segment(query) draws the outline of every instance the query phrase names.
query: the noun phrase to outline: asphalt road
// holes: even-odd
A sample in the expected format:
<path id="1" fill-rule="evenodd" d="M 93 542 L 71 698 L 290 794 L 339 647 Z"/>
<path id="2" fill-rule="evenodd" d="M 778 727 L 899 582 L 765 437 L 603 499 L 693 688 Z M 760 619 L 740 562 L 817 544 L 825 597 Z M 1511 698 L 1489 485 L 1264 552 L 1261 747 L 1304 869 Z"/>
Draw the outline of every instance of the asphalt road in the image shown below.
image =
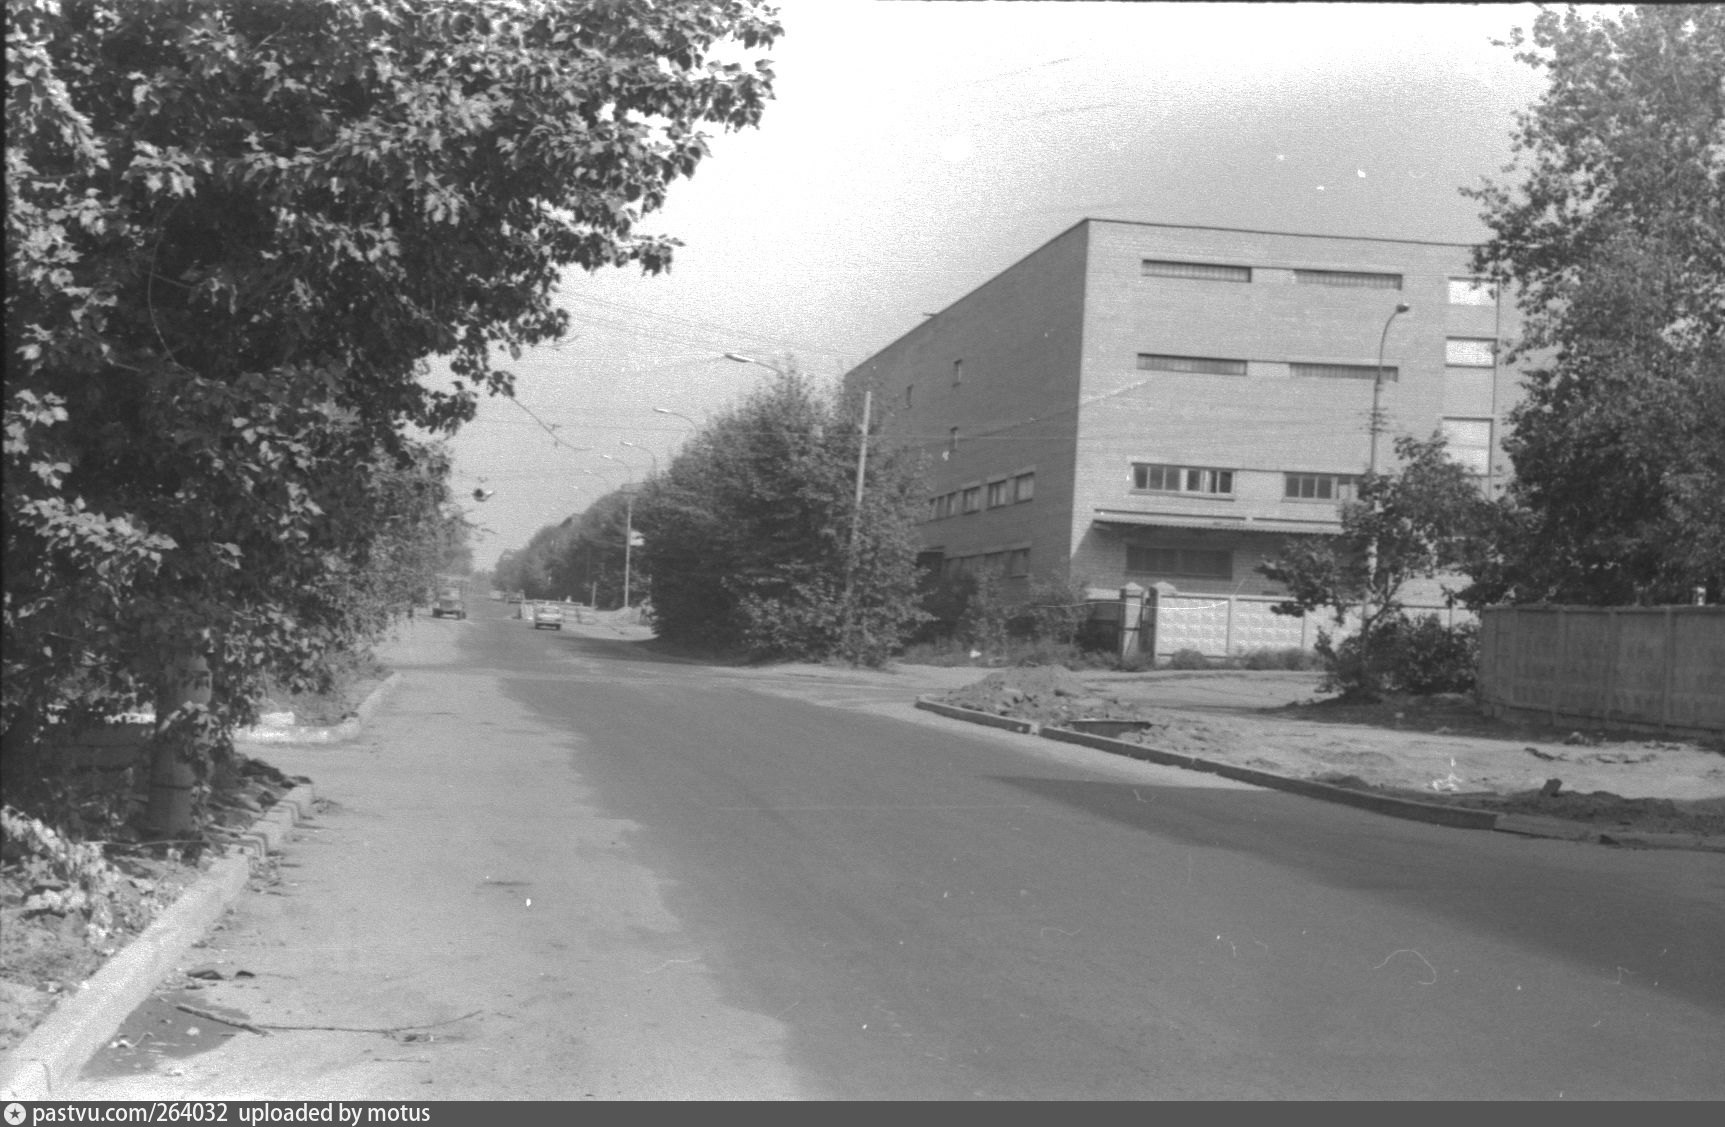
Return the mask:
<path id="1" fill-rule="evenodd" d="M 631 643 L 534 630 L 484 603 L 470 621 L 419 621 L 399 654 L 405 683 L 357 746 L 271 750 L 285 770 L 310 774 L 333 804 L 287 851 L 282 884 L 250 895 L 203 956 L 253 976 L 212 984 L 203 1000 L 256 1023 L 347 1027 L 203 1036 L 220 1045 L 134 1075 L 99 1057 L 72 1098 L 1432 1098 L 1722 1098 L 1725 1085 L 1725 857 L 1634 851 L 1427 826 L 931 717 L 878 680 L 852 685 L 656 660 Z"/>

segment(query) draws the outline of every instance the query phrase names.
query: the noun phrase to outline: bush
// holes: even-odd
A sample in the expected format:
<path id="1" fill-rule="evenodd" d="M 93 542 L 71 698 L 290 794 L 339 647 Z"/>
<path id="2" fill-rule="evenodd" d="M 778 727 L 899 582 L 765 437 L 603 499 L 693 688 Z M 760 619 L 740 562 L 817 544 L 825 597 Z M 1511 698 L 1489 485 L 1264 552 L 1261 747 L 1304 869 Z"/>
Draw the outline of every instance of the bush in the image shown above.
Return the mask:
<path id="1" fill-rule="evenodd" d="M 1313 668 L 1317 662 L 1314 654 L 1298 647 L 1288 647 L 1280 649 L 1258 648 L 1239 657 L 1239 667 L 1253 671 L 1284 670 L 1300 671 Z"/>
<path id="2" fill-rule="evenodd" d="M 1167 663 L 1167 668 L 1177 670 L 1202 670 L 1211 668 L 1211 662 L 1200 652 L 1194 649 L 1187 648 L 1178 651 L 1171 655 Z"/>
<path id="3" fill-rule="evenodd" d="M 1344 697 L 1375 699 L 1383 692 L 1422 694 L 1469 691 L 1474 687 L 1477 664 L 1477 626 L 1469 622 L 1449 629 L 1434 613 L 1415 621 L 1401 615 L 1384 619 L 1377 628 L 1375 659 L 1368 665 L 1359 636 L 1354 634 L 1335 645 L 1327 632 L 1320 632 L 1317 650 L 1327 672 L 1321 689 L 1340 692 Z"/>

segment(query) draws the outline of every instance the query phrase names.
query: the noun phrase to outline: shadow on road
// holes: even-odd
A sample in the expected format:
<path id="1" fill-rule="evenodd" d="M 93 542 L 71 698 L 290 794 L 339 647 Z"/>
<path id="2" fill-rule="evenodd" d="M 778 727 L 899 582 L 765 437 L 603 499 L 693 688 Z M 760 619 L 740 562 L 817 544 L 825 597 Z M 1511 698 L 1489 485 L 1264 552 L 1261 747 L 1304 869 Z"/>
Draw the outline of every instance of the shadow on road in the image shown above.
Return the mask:
<path id="1" fill-rule="evenodd" d="M 1471 931 L 1491 932 L 1520 945 L 1551 951 L 1583 967 L 1609 972 L 1630 952 L 1659 951 L 1660 989 L 1717 1012 L 1725 1012 L 1725 969 L 1709 936 L 1725 930 L 1725 902 L 1717 901 L 1718 859 L 1690 855 L 1618 853 L 1597 845 L 1540 843 L 1556 849 L 1594 849 L 1602 869 L 1642 864 L 1654 876 L 1615 900 L 1623 909 L 1608 919 L 1597 894 L 1598 875 L 1585 868 L 1545 863 L 1529 844 L 1494 833 L 1413 824 L 1274 791 L 1171 787 L 1039 777 L 994 776 L 1007 785 L 1147 832 L 1202 847 L 1232 850 L 1299 871 L 1303 877 L 1334 888 L 1371 893 L 1453 919 Z M 1658 925 L 1677 913 L 1688 921 L 1680 935 Z M 1672 905 L 1676 898 L 1688 902 L 1681 911 Z"/>

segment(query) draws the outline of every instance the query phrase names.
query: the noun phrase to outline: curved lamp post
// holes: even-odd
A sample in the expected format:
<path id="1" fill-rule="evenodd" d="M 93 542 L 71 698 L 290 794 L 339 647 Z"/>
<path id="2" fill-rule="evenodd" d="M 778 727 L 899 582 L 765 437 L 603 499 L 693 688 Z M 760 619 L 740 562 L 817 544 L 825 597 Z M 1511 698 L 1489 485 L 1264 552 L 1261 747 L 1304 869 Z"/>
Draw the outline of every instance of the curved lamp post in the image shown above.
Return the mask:
<path id="1" fill-rule="evenodd" d="M 655 413 L 676 417 L 688 423 L 694 428 L 699 429 L 699 424 L 694 420 L 688 416 L 659 406 L 654 406 L 651 410 Z"/>
<path id="2" fill-rule="evenodd" d="M 653 452 L 645 447 L 628 440 L 621 440 L 619 445 L 636 449 L 648 454 L 652 464 L 652 475 L 657 477 L 658 473 L 657 459 Z"/>
<path id="3" fill-rule="evenodd" d="M 1384 355 L 1388 332 L 1396 317 L 1409 312 L 1411 307 L 1405 303 L 1398 303 L 1385 322 L 1381 335 L 1373 387 L 1373 402 L 1370 423 L 1370 437 L 1368 477 L 1376 477 L 1378 462 L 1378 437 L 1381 426 L 1381 393 L 1385 368 Z M 1379 544 L 1377 523 L 1374 519 L 1372 536 L 1367 547 L 1367 586 L 1362 606 L 1362 644 L 1370 643 L 1365 635 L 1370 621 L 1378 568 Z M 1372 507 L 1374 518 L 1381 510 L 1380 493 L 1374 488 Z"/>

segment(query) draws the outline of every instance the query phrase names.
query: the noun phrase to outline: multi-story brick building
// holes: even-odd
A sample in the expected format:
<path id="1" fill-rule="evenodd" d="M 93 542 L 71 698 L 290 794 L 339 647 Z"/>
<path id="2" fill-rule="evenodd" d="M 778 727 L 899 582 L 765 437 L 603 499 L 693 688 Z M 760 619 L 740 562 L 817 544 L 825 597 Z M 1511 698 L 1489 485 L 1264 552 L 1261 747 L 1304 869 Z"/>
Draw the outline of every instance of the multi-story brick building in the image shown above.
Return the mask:
<path id="1" fill-rule="evenodd" d="M 950 570 L 995 565 L 1014 581 L 1047 574 L 1110 590 L 1130 582 L 1208 595 L 1267 596 L 1277 593 L 1255 568 L 1286 536 L 1337 532 L 1340 505 L 1369 466 L 1373 393 L 1382 349 L 1379 469 L 1391 469 L 1396 435 L 1446 433 L 1452 455 L 1476 469 L 1489 489 L 1502 474 L 1500 424 L 1515 395 L 1514 375 L 1501 364 L 1499 344 L 1512 329 L 1510 305 L 1469 275 L 1467 245 L 1093 220 L 1080 222 L 856 367 L 846 380 L 873 389 L 887 435 L 930 454 L 929 499 L 922 531 L 926 559 Z"/>

